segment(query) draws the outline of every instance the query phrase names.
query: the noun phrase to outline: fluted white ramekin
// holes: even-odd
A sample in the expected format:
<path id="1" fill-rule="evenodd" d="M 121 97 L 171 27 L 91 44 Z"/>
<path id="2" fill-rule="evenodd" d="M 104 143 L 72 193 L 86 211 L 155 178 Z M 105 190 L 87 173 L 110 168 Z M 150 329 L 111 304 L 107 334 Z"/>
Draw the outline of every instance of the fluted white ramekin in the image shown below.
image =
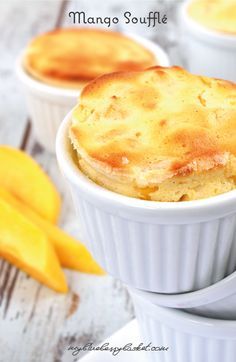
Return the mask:
<path id="1" fill-rule="evenodd" d="M 218 32 L 207 28 L 200 24 L 190 17 L 187 10 L 190 0 L 184 3 L 180 11 L 179 22 L 182 29 L 182 52 L 186 61 L 186 66 L 189 71 L 196 74 L 225 79 L 231 81 L 236 81 L 236 35 Z"/>
<path id="2" fill-rule="evenodd" d="M 91 181 L 80 171 L 73 155 L 71 146 L 68 136 L 71 114 L 68 114 L 58 132 L 56 148 L 58 161 L 61 169 L 70 186 L 78 214 L 78 220 L 81 224 L 84 236 L 84 241 L 94 257 L 106 271 L 131 286 L 149 291 L 167 293 L 179 293 L 203 288 L 216 282 L 232 272 L 236 266 L 236 241 L 235 237 L 236 217 L 236 190 L 208 199 L 175 203 L 148 201 L 127 197 L 110 191 L 103 188 Z"/>
<path id="3" fill-rule="evenodd" d="M 35 135 L 39 143 L 46 149 L 51 152 L 55 152 L 55 146 L 56 134 L 60 124 L 66 115 L 76 103 L 81 90 L 69 89 L 49 85 L 37 80 L 26 72 L 22 64 L 22 56 L 17 63 L 17 71 L 19 78 L 25 87 L 26 93 L 26 98 L 31 120 L 33 124 Z M 136 35 L 130 34 L 124 34 L 133 39 L 151 51 L 156 58 L 158 64 L 164 66 L 170 66 L 169 59 L 163 49 L 153 42 Z"/>
<path id="4" fill-rule="evenodd" d="M 235 362 L 236 350 L 236 321 L 227 321 L 202 317 L 187 313 L 177 309 L 166 308 L 155 305 L 143 298 L 138 297 L 134 294 L 132 294 L 136 314 L 144 344 L 151 343 L 153 347 L 158 346 L 168 347 L 168 351 L 160 352 L 147 352 L 150 362 L 223 362 Z"/>

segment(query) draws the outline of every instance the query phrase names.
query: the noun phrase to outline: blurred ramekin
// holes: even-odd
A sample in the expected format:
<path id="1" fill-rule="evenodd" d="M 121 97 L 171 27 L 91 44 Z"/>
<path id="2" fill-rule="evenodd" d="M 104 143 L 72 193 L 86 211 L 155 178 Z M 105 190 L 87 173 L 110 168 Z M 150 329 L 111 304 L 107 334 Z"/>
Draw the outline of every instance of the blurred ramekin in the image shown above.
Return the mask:
<path id="1" fill-rule="evenodd" d="M 147 201 L 128 197 L 115 193 L 103 188 L 91 181 L 79 170 L 78 165 L 73 157 L 72 149 L 68 136 L 68 131 L 71 117 L 71 113 L 66 116 L 58 132 L 56 147 L 58 161 L 61 169 L 70 186 L 84 236 L 84 241 L 94 257 L 106 271 L 131 286 L 149 291 L 164 293 L 180 293 L 203 288 L 216 282 L 232 272 L 236 266 L 236 242 L 235 238 L 236 216 L 236 190 L 214 197 L 202 200 L 181 202 L 182 203 Z"/>
<path id="2" fill-rule="evenodd" d="M 80 93 L 80 90 L 68 89 L 60 87 L 55 87 L 39 81 L 34 78 L 25 71 L 22 65 L 22 57 L 18 60 L 17 67 L 17 73 L 19 78 L 24 86 L 26 95 L 26 100 L 29 113 L 33 126 L 35 136 L 40 144 L 48 151 L 54 153 L 55 151 L 55 140 L 57 131 L 62 120 L 69 111 L 76 103 Z"/>
<path id="3" fill-rule="evenodd" d="M 236 321 L 227 321 L 202 317 L 187 313 L 180 310 L 161 307 L 153 304 L 143 298 L 138 297 L 132 294 L 136 314 L 144 344 L 152 343 L 152 347 L 160 346 L 167 347 L 168 351 L 157 352 L 153 351 L 148 353 L 149 361 L 156 362 L 168 361 L 173 362 L 235 362 L 236 350 Z"/>
<path id="4" fill-rule="evenodd" d="M 236 35 L 218 32 L 207 28 L 197 22 L 188 15 L 187 8 L 190 1 L 187 1 L 181 6 L 179 20 L 182 31 L 182 50 L 186 62 L 185 67 L 192 73 L 204 75 L 212 77 L 225 79 L 231 81 L 236 81 L 236 68 L 235 64 L 236 60 Z"/>
<path id="5" fill-rule="evenodd" d="M 17 62 L 17 73 L 26 90 L 26 98 L 31 120 L 33 124 L 35 135 L 39 143 L 46 149 L 51 152 L 55 152 L 55 146 L 56 134 L 60 124 L 66 115 L 77 102 L 78 97 L 81 91 L 81 89 L 76 90 L 53 86 L 44 83 L 37 80 L 25 71 L 22 62 L 23 54 Z M 155 56 L 159 65 L 166 66 L 170 65 L 168 56 L 161 47 L 151 41 L 148 40 L 136 35 L 130 34 L 123 34 L 135 40 L 151 51 Z"/>

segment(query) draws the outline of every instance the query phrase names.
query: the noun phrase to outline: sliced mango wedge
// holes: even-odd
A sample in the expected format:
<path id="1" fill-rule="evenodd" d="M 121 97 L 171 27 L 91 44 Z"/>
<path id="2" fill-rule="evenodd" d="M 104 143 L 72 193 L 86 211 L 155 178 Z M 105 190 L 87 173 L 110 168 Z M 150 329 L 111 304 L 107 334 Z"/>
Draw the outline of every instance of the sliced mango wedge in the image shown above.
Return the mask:
<path id="1" fill-rule="evenodd" d="M 55 187 L 49 178 L 37 163 L 28 155 L 24 152 L 8 146 L 0 145 L 0 186 L 5 188 L 43 217 L 52 222 L 56 222 L 60 212 L 60 197 Z"/>
<path id="2" fill-rule="evenodd" d="M 0 186 L 0 199 L 4 200 L 14 207 L 20 212 L 28 218 L 43 230 L 53 245 L 60 261 L 61 265 L 67 268 L 74 269 L 82 272 L 94 274 L 101 275 L 105 274 L 101 267 L 98 265 L 84 245 L 80 242 L 75 239 L 64 232 L 59 228 L 53 224 L 47 221 L 41 217 L 32 210 L 18 200 L 6 190 Z"/>
<path id="3" fill-rule="evenodd" d="M 66 279 L 52 245 L 48 240 L 44 232 L 40 230 L 40 229 L 8 203 L 2 199 L 0 199 L 0 256 L 4 258 L 24 271 L 40 282 L 57 291 L 65 293 L 67 289 Z"/>

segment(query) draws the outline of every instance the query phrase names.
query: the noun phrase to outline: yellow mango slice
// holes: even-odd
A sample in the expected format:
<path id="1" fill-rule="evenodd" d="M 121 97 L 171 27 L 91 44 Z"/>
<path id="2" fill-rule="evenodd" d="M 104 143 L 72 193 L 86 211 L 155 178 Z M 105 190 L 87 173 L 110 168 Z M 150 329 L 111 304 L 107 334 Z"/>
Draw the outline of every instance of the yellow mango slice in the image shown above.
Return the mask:
<path id="1" fill-rule="evenodd" d="M 53 247 L 46 237 L 45 233 L 19 212 L 4 200 L 0 199 L 0 255 L 30 275 L 37 280 L 51 288 L 59 292 L 67 292 L 67 286 L 65 276 L 61 268 Z"/>
<path id="2" fill-rule="evenodd" d="M 85 246 L 80 242 L 75 239 L 64 232 L 59 228 L 53 224 L 48 222 L 37 214 L 32 210 L 18 200 L 6 190 L 0 186 L 0 200 L 2 199 L 10 204 L 27 217 L 44 231 L 53 245 L 60 261 L 61 265 L 65 267 L 77 270 L 82 272 L 94 274 L 101 275 L 105 274 L 101 268 L 95 261 Z"/>
<path id="3" fill-rule="evenodd" d="M 46 219 L 52 222 L 56 222 L 58 218 L 60 210 L 60 197 L 55 187 L 43 170 L 31 157 L 24 152 L 14 148 L 7 146 L 0 145 L 0 186 L 4 187 L 36 212 Z"/>

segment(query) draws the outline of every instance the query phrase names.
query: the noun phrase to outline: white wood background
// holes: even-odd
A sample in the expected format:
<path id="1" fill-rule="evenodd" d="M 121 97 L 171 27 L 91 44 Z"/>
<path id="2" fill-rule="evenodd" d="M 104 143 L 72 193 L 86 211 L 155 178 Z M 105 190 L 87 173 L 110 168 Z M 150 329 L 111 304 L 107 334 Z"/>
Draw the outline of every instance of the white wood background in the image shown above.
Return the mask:
<path id="1" fill-rule="evenodd" d="M 108 276 L 98 277 L 67 270 L 66 274 L 68 279 L 70 290 L 67 295 L 60 295 L 41 285 L 5 261 L 0 259 L 0 362 L 73 362 L 79 359 L 73 357 L 67 349 L 69 345 L 83 345 L 87 342 L 99 343 L 127 322 L 133 317 L 133 308 L 126 288 L 118 281 Z M 167 12 L 169 20 L 168 25 L 160 28 L 150 29 L 138 26 L 127 26 L 123 29 L 120 25 L 116 29 L 138 33 L 159 42 L 168 52 L 174 64 L 181 64 L 181 59 L 179 55 L 175 19 L 178 6 L 181 1 L 161 1 L 90 0 L 66 1 L 56 0 L 25 0 L 21 1 L 13 0 L 0 0 L 0 135 L 0 144 L 9 144 L 26 150 L 39 162 L 51 176 L 61 193 L 63 200 L 63 207 L 61 219 L 61 226 L 74 236 L 78 235 L 75 215 L 70 198 L 66 191 L 64 183 L 57 167 L 56 159 L 41 148 L 34 139 L 33 132 L 29 126 L 26 106 L 20 86 L 14 72 L 14 65 L 17 57 L 30 39 L 37 34 L 56 27 L 72 25 L 68 15 L 69 10 L 83 10 L 91 16 L 116 16 L 125 11 L 130 11 L 136 15 L 140 16 L 154 10 L 162 10 Z"/>

